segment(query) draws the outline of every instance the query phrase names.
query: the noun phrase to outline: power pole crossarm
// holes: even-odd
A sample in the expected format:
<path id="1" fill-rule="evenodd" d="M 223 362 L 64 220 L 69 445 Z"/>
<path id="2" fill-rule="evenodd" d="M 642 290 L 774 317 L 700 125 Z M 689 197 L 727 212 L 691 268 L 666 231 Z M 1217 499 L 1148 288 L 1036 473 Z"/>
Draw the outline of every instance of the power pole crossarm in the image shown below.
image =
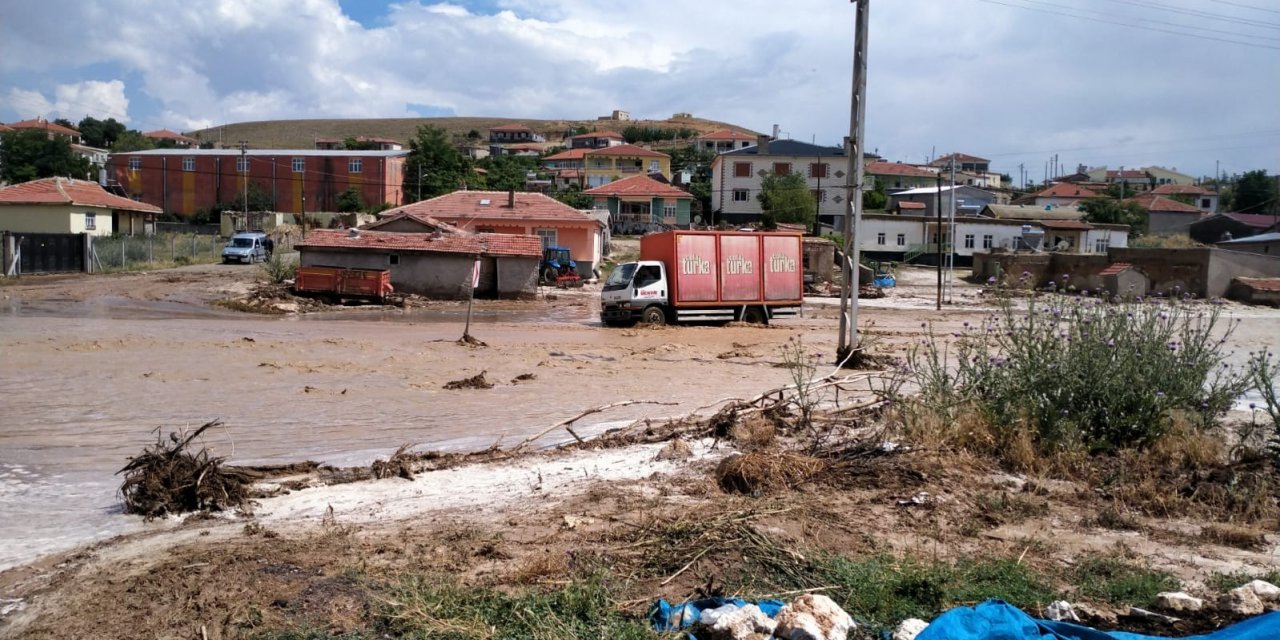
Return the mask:
<path id="1" fill-rule="evenodd" d="M 851 0 L 856 5 L 855 42 L 853 62 L 850 131 L 846 146 L 849 163 L 849 183 L 847 212 L 843 232 L 843 244 L 845 263 L 842 267 L 846 272 L 842 285 L 840 328 L 837 356 L 843 363 L 859 346 L 857 333 L 861 222 L 863 209 L 862 186 L 864 174 L 863 157 L 864 141 L 869 9 L 870 0 Z"/>

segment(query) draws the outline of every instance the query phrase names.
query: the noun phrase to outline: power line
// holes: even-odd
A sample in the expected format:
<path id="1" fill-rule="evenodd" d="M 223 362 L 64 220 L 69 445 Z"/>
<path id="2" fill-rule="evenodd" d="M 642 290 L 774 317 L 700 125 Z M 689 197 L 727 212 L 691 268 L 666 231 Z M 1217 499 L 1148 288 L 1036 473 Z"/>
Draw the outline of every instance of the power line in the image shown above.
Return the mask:
<path id="1" fill-rule="evenodd" d="M 997 0 L 977 0 L 982 2 L 1044 13 L 1069 17 L 1077 19 L 1125 27 L 1145 30 L 1206 40 L 1276 50 L 1280 50 L 1280 46 L 1276 46 L 1201 35 L 1193 33 L 1147 26 L 1139 24 L 1109 20 L 1039 8 L 1032 6 L 1008 3 Z"/>
<path id="2" fill-rule="evenodd" d="M 1262 28 L 1276 29 L 1280 30 L 1280 23 L 1263 22 L 1192 9 L 1188 9 L 1146 0 L 1109 0 L 1112 2 L 1145 8 L 1150 8 L 1173 13 L 1192 16 L 1207 19 Z"/>
<path id="3" fill-rule="evenodd" d="M 1193 28 L 1200 32 L 1206 32 L 1280 42 L 1280 37 L 1261 36 L 1252 34 L 1205 27 L 1196 25 L 1158 20 L 1142 17 L 1131 17 L 1141 22 L 1184 28 Z M 1107 16 L 1114 15 L 1107 12 L 1082 9 L 1067 5 L 1056 4 L 1042 0 L 1021 0 L 1030 4 L 1038 4 L 1061 9 Z M 1130 16 L 1123 16 L 1130 19 Z"/>
<path id="4" fill-rule="evenodd" d="M 1210 0 L 1217 3 L 1259 11 L 1280 14 L 1280 10 L 1271 9 L 1229 1 L 1230 0 Z"/>

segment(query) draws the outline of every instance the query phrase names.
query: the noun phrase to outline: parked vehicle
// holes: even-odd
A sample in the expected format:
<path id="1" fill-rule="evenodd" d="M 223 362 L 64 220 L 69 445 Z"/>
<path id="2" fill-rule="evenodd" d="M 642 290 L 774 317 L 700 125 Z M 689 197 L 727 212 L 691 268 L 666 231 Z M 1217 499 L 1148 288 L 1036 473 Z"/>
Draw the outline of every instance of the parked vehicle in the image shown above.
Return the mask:
<path id="1" fill-rule="evenodd" d="M 238 262 L 250 263 L 264 261 L 270 257 L 268 249 L 268 240 L 266 234 L 261 232 L 241 232 L 233 234 L 222 251 L 221 255 L 223 263 Z"/>
<path id="2" fill-rule="evenodd" d="M 394 291 L 389 270 L 381 269 L 356 269 L 340 267 L 318 266 L 300 266 L 297 270 L 294 288 L 295 292 L 316 295 L 334 300 L 346 297 L 371 299 L 381 302 Z"/>
<path id="3" fill-rule="evenodd" d="M 721 232 L 709 231 L 669 231 L 641 237 L 640 261 L 617 265 L 602 288 L 602 320 L 609 325 L 629 324 L 639 321 L 651 324 L 687 321 L 741 321 L 764 324 L 774 318 L 796 315 L 803 299 L 803 255 L 801 234 L 792 233 Z"/>
<path id="4" fill-rule="evenodd" d="M 582 286 L 582 279 L 577 270 L 577 263 L 571 258 L 570 251 L 567 247 L 545 247 L 539 271 L 542 284 L 564 287 L 568 286 L 577 287 Z"/>

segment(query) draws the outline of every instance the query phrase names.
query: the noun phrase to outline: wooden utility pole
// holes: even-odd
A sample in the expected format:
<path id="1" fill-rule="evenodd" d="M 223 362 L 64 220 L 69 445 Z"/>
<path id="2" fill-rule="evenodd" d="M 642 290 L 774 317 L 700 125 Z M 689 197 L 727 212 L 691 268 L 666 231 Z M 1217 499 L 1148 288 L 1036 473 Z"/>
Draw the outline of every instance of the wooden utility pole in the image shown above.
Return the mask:
<path id="1" fill-rule="evenodd" d="M 936 309 L 941 310 L 942 304 L 943 276 L 942 272 L 943 268 L 942 245 L 942 226 L 943 222 L 942 209 L 942 184 L 943 178 L 940 170 L 937 175 L 937 189 L 935 202 L 937 225 L 937 229 L 934 239 L 936 243 L 937 271 L 937 294 Z"/>
<path id="2" fill-rule="evenodd" d="M 849 181 L 847 213 L 843 231 L 843 251 L 846 263 L 841 266 L 846 275 L 842 280 L 840 327 L 837 355 L 839 361 L 844 362 L 853 351 L 860 347 L 857 333 L 860 254 L 859 246 L 863 206 L 862 199 L 862 184 L 864 176 L 863 156 L 864 140 L 869 10 L 869 0 L 850 0 L 856 5 L 855 38 L 852 78 L 852 93 L 850 123 L 850 133 L 845 145 L 849 163 Z"/>

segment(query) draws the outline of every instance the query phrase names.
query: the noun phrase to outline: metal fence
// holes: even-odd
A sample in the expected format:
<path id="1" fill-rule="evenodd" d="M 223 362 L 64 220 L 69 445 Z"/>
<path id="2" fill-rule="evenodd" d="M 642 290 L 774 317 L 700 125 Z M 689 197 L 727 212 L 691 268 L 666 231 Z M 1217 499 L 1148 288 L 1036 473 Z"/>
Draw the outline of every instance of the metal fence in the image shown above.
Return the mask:
<path id="1" fill-rule="evenodd" d="M 134 269 L 160 265 L 164 266 L 215 262 L 219 260 L 225 240 L 216 234 L 159 233 L 146 236 L 98 236 L 92 238 L 91 257 L 94 271 L 109 271 Z"/>

